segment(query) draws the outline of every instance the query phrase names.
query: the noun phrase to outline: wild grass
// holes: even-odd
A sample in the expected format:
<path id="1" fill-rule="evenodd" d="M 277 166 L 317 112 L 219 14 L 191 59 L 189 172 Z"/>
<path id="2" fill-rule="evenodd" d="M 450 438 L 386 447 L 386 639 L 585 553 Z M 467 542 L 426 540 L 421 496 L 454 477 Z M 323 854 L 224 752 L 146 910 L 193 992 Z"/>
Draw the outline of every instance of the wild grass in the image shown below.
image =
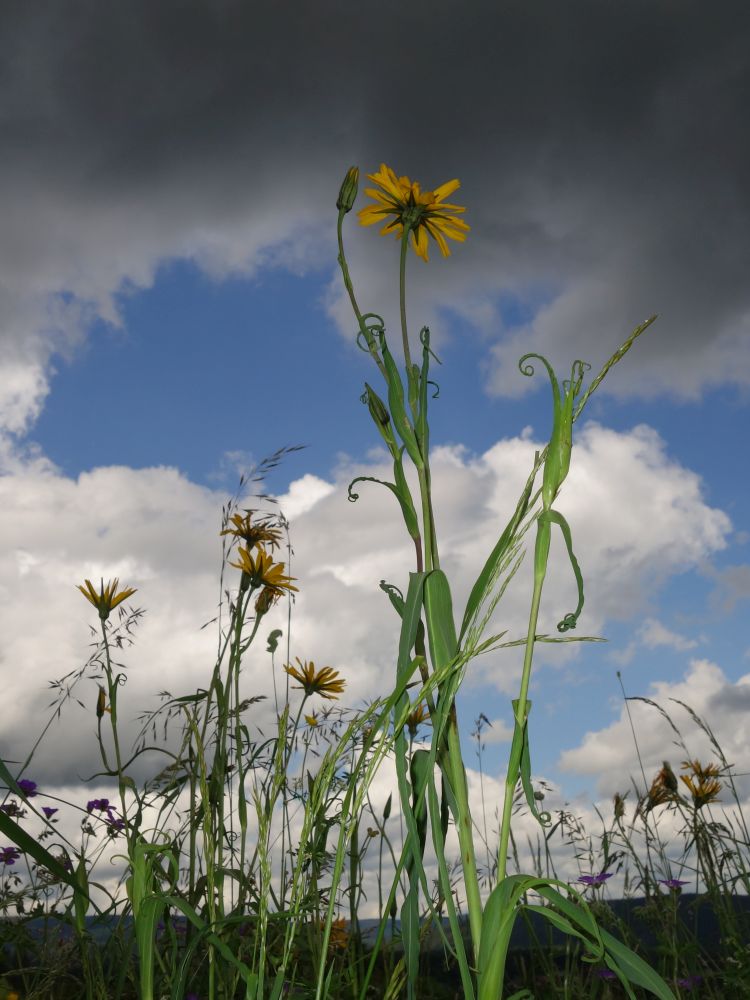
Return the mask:
<path id="1" fill-rule="evenodd" d="M 748 914 L 736 905 L 748 888 L 748 832 L 732 766 L 706 722 L 683 706 L 713 747 L 713 760 L 696 760 L 665 708 L 651 704 L 671 725 L 681 754 L 679 779 L 669 764 L 614 795 L 611 812 L 592 833 L 568 810 L 545 811 L 543 787 L 533 784 L 528 729 L 530 676 L 537 643 L 575 641 L 537 632 L 553 526 L 562 533 L 578 595 L 577 609 L 560 619 L 559 632 L 574 629 L 583 610 L 583 580 L 566 520 L 553 506 L 571 462 L 573 426 L 593 390 L 652 322 L 641 323 L 584 392 L 585 365 L 577 360 L 561 386 L 546 359 L 529 353 L 520 362 L 522 375 L 533 375 L 532 357 L 547 370 L 553 395 L 553 426 L 548 447 L 537 455 L 516 509 L 479 572 L 457 628 L 448 578 L 441 569 L 429 465 L 430 333 L 420 332 L 420 364 L 412 363 L 405 310 L 405 270 L 408 241 L 426 261 L 427 237 L 462 239 L 468 230 L 443 200 L 459 182 L 427 192 L 383 168 L 373 178 L 389 197 L 359 214 L 365 223 L 390 214 L 400 242 L 400 296 L 405 383 L 388 344 L 383 320 L 358 308 L 344 253 L 342 224 L 357 195 L 358 171 L 349 170 L 338 198 L 339 263 L 359 327 L 358 337 L 385 382 L 386 401 L 366 382 L 363 400 L 393 460 L 393 482 L 384 483 L 397 503 L 416 559 L 409 581 L 380 583 L 398 622 L 389 651 L 394 665 L 391 691 L 367 704 L 345 709 L 346 676 L 291 649 L 294 592 L 289 524 L 244 483 L 221 512 L 222 566 L 215 663 L 198 690 L 163 694 L 160 706 L 140 717 L 141 731 L 130 748 L 121 740 L 128 669 L 116 657 L 132 646 L 143 611 L 127 602 L 137 591 L 114 580 L 78 585 L 98 617 L 94 651 L 81 669 L 51 684 L 59 697 L 48 724 L 23 761 L 0 761 L 0 781 L 7 788 L 0 812 L 0 912 L 2 932 L 0 1000 L 236 1000 L 410 998 L 545 998 L 749 995 Z M 482 793 L 481 821 L 472 814 L 459 734 L 458 695 L 468 661 L 488 649 L 522 648 L 523 667 L 502 803 L 485 800 L 481 716 L 475 725 Z M 34 756 L 80 683 L 94 679 L 99 689 L 90 706 L 101 764 L 91 779 L 110 792 L 63 804 L 34 780 Z M 485 634 L 522 559 L 528 530 L 534 529 L 534 578 L 525 635 Z M 265 656 L 273 679 L 273 700 L 247 693 L 248 658 L 256 669 Z M 609 878 L 622 880 L 624 896 L 639 901 L 629 920 L 607 898 Z M 382 805 L 373 798 L 374 781 L 392 768 L 393 792 Z M 563 855 L 577 860 L 580 878 L 571 882 L 557 874 Z M 287 631 L 266 626 L 273 607 L 288 606 Z M 698 918 L 710 910 L 719 930 L 709 940 Z M 517 833 L 530 817 L 538 832 L 520 846 Z M 403 465 L 408 457 L 419 489 L 414 497 Z M 280 451 L 256 472 L 254 484 L 283 456 Z M 685 885 L 694 890 L 685 916 Z M 69 833 L 77 810 L 81 833 Z"/>

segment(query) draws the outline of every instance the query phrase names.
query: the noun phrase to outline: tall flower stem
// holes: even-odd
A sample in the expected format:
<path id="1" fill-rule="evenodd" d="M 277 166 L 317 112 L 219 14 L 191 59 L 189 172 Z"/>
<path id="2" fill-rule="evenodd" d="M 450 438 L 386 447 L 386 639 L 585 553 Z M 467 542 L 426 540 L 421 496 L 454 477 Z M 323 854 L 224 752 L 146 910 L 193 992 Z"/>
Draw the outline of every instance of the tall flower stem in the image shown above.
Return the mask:
<path id="1" fill-rule="evenodd" d="M 361 333 L 364 337 L 369 351 L 383 377 L 387 382 L 387 374 L 382 360 L 379 355 L 375 341 L 372 334 L 368 328 L 364 317 L 359 308 L 355 295 L 344 251 L 343 242 L 342 225 L 345 212 L 339 209 L 337 228 L 337 236 L 339 252 L 338 261 L 341 269 L 345 287 L 349 296 L 351 304 L 359 325 Z"/>
<path id="2" fill-rule="evenodd" d="M 473 834 L 473 824 L 469 805 L 466 773 L 461 748 L 455 700 L 450 705 L 446 732 L 447 758 L 443 756 L 443 770 L 450 783 L 457 804 L 456 826 L 459 842 L 475 960 L 478 960 L 482 921 L 482 907 Z M 422 461 L 416 464 L 421 497 L 425 557 L 424 568 L 427 573 L 440 567 L 431 492 L 431 482 L 429 462 L 429 442 L 418 438 Z M 401 329 L 407 380 L 407 388 L 414 427 L 420 423 L 420 417 L 417 407 L 419 370 L 411 361 L 406 313 L 406 259 L 411 228 L 409 220 L 405 219 L 400 248 L 399 291 Z M 422 414 L 421 419 L 427 428 L 426 414 Z"/>
<path id="3" fill-rule="evenodd" d="M 424 566 L 418 564 L 417 571 L 429 571 L 440 567 L 431 494 L 428 441 L 420 442 L 421 454 L 421 462 L 415 463 L 418 475 L 422 510 L 424 549 Z M 403 349 L 407 380 L 407 389 L 413 424 L 417 426 L 418 420 L 417 400 L 418 372 L 414 371 L 411 360 L 406 313 L 406 260 L 410 228 L 407 223 L 402 234 L 400 251 L 399 288 L 400 315 Z M 423 423 L 427 426 L 426 414 Z"/>
<path id="4" fill-rule="evenodd" d="M 117 721 L 117 697 L 118 681 L 113 676 L 111 656 L 107 632 L 106 620 L 100 618 L 105 659 L 105 670 L 107 677 L 108 692 L 110 707 L 110 718 L 115 756 L 115 767 L 118 779 L 118 789 L 120 798 L 121 808 L 129 855 L 132 862 L 133 854 L 133 833 L 127 815 L 124 788 L 124 776 Z"/>
<path id="5" fill-rule="evenodd" d="M 542 591 L 546 574 L 547 556 L 550 545 L 551 528 L 547 521 L 538 524 L 535 552 L 535 565 L 534 582 L 519 696 L 516 705 L 516 718 L 520 726 L 527 726 L 528 694 Z M 506 877 L 508 848 L 510 835 L 513 797 L 519 776 L 519 763 L 514 754 L 510 754 L 507 771 L 498 855 L 498 866 L 497 885 Z"/>

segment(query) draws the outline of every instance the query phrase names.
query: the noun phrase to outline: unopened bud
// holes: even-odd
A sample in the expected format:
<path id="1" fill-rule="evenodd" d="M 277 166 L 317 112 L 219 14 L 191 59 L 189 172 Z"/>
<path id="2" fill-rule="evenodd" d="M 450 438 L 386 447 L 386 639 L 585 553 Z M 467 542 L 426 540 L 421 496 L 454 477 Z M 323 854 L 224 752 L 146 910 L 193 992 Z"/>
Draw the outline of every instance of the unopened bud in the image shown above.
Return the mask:
<path id="1" fill-rule="evenodd" d="M 390 422 L 390 415 L 384 403 L 367 383 L 365 383 L 366 391 L 366 400 L 370 414 L 375 422 L 381 427 L 385 428 Z"/>
<path id="2" fill-rule="evenodd" d="M 97 700 L 96 711 L 97 718 L 100 719 L 103 717 L 105 711 L 106 701 L 105 692 L 103 687 L 99 686 L 99 691 Z"/>
<path id="3" fill-rule="evenodd" d="M 340 189 L 338 198 L 336 204 L 337 209 L 344 214 L 348 213 L 352 208 L 357 197 L 358 187 L 359 168 L 354 166 L 349 168 Z"/>
<path id="4" fill-rule="evenodd" d="M 255 610 L 258 615 L 263 615 L 267 613 L 276 601 L 278 597 L 278 593 L 269 587 L 264 587 L 257 599 L 255 603 Z"/>

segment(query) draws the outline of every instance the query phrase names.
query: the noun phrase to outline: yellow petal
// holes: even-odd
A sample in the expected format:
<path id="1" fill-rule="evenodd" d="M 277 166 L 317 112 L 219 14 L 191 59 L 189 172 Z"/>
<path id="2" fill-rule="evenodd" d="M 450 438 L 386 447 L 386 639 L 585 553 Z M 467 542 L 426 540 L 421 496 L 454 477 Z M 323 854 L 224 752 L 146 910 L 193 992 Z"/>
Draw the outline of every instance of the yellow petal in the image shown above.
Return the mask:
<path id="1" fill-rule="evenodd" d="M 452 193 L 460 187 L 460 183 L 458 179 L 453 179 L 437 188 L 434 193 L 435 197 L 435 201 L 440 202 L 446 197 Z"/>

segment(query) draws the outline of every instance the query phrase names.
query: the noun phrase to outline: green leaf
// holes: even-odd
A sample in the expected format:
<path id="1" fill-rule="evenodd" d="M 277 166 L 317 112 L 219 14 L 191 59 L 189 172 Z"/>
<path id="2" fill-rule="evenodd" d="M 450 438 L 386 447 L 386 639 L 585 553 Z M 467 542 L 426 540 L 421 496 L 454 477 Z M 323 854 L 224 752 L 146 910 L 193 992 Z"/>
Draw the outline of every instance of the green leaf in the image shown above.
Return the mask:
<path id="1" fill-rule="evenodd" d="M 408 453 L 417 468 L 423 468 L 423 460 L 414 431 L 407 415 L 405 407 L 403 384 L 394 360 L 388 348 L 384 335 L 379 339 L 388 383 L 388 402 L 393 424 L 405 446 Z"/>
<path id="2" fill-rule="evenodd" d="M 348 499 L 355 502 L 360 495 L 353 492 L 352 487 L 358 482 L 362 481 L 375 482 L 388 488 L 395 496 L 401 508 L 402 514 L 408 530 L 411 537 L 419 537 L 419 527 L 417 517 L 406 481 L 401 470 L 401 476 L 398 476 L 398 468 L 394 462 L 394 469 L 397 473 L 397 478 L 402 478 L 402 488 L 389 482 L 370 476 L 358 476 L 349 483 L 348 490 Z M 402 492 L 405 487 L 406 492 Z"/>
<path id="3" fill-rule="evenodd" d="M 575 612 L 570 613 L 557 625 L 558 631 L 563 632 L 575 627 L 582 611 L 584 603 L 584 589 L 583 580 L 579 564 L 573 552 L 571 532 L 567 521 L 563 515 L 557 511 L 551 510 L 540 514 L 540 521 L 544 516 L 549 521 L 557 523 L 563 535 L 572 567 L 575 575 L 578 589 L 578 603 Z"/>
<path id="4" fill-rule="evenodd" d="M 675 1000 L 674 994 L 662 977 L 647 963 L 629 948 L 606 931 L 601 929 L 600 933 L 607 953 L 607 965 L 616 973 L 621 972 L 631 983 L 643 987 L 662 1000 Z"/>
<path id="5" fill-rule="evenodd" d="M 424 586 L 424 601 L 429 648 L 434 669 L 439 670 L 452 662 L 456 657 L 458 645 L 453 615 L 452 600 L 448 579 L 442 570 L 436 568 L 427 575 Z"/>
<path id="6" fill-rule="evenodd" d="M 466 632 L 488 595 L 498 568 L 503 559 L 516 540 L 516 534 L 527 512 L 536 474 L 541 463 L 538 455 L 535 464 L 517 504 L 515 511 L 490 554 L 471 591 L 464 614 L 459 638 L 462 642 Z"/>

